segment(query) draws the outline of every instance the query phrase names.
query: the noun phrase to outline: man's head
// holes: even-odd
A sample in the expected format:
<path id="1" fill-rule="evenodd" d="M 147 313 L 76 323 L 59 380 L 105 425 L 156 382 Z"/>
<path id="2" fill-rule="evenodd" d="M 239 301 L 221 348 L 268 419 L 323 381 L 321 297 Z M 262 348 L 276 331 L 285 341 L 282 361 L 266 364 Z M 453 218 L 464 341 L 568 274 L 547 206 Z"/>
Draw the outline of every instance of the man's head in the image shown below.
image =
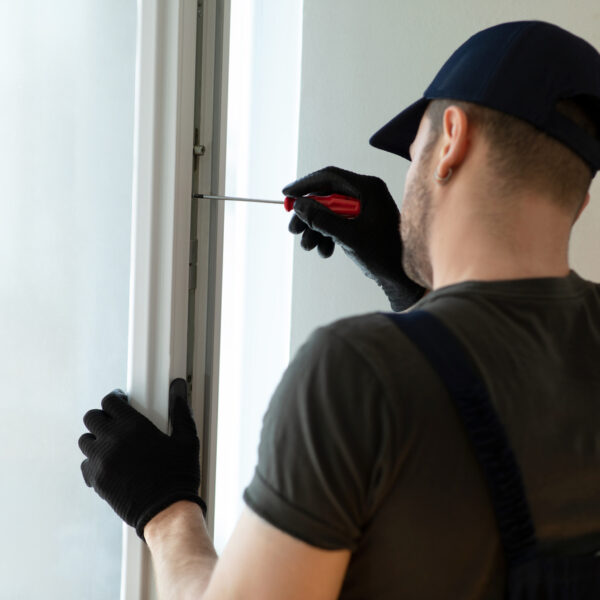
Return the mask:
<path id="1" fill-rule="evenodd" d="M 600 140 L 591 136 L 570 119 L 570 114 L 560 110 L 561 100 L 571 100 L 585 107 L 597 127 L 600 127 L 600 54 L 584 40 L 554 25 L 538 21 L 523 21 L 502 24 L 478 32 L 458 48 L 445 63 L 425 92 L 422 98 L 400 113 L 371 137 L 370 144 L 410 159 L 408 150 L 417 133 L 420 122 L 432 99 L 449 99 L 472 103 L 498 111 L 524 121 L 569 147 L 588 164 L 593 175 L 600 167 Z"/>
<path id="2" fill-rule="evenodd" d="M 545 225 L 550 226 L 549 215 L 555 214 L 554 222 L 566 236 L 589 196 L 588 191 L 591 180 L 590 167 L 569 148 L 524 122 L 494 110 L 470 103 L 433 99 L 421 121 L 418 133 L 410 147 L 411 164 L 406 179 L 402 211 L 401 230 L 404 247 L 404 268 L 411 278 L 426 287 L 431 287 L 434 278 L 430 261 L 430 243 L 434 217 L 443 220 L 443 228 L 436 228 L 436 238 L 444 234 L 453 221 L 467 219 L 472 226 L 477 225 L 493 236 L 506 238 L 510 233 L 517 233 L 518 217 L 527 207 L 529 215 L 543 217 Z M 566 104 L 566 110 L 570 110 L 572 118 L 591 131 L 596 129 L 584 112 L 575 105 Z M 535 235 L 535 222 L 529 222 L 527 231 Z M 545 204 L 548 210 L 534 212 L 534 200 L 538 209 Z M 556 243 L 563 237 L 557 230 Z"/>
<path id="3" fill-rule="evenodd" d="M 445 99 L 431 100 L 425 114 L 430 124 L 430 145 L 442 135 L 444 112 L 451 106 L 459 107 L 467 116 L 469 127 L 477 130 L 487 141 L 489 170 L 487 174 L 495 196 L 507 198 L 523 190 L 546 197 L 575 218 L 587 195 L 593 175 L 589 166 L 583 159 L 567 146 L 524 121 L 496 110 L 471 103 Z M 563 114 L 592 136 L 599 137 L 598 127 L 585 106 L 574 100 L 562 100 L 557 103 L 557 110 Z"/>
<path id="4" fill-rule="evenodd" d="M 537 212 L 548 223 L 558 224 L 556 216 L 564 215 L 569 228 L 584 204 L 591 179 L 600 166 L 600 55 L 586 42 L 555 26 L 538 22 L 519 22 L 497 26 L 476 34 L 456 51 L 440 71 L 422 99 L 401 113 L 371 138 L 371 144 L 414 160 L 407 176 L 402 214 L 402 235 L 405 246 L 405 270 L 419 283 L 428 287 L 432 285 L 430 235 L 440 198 L 448 196 L 452 188 L 463 197 L 470 191 L 478 201 L 465 209 L 466 202 L 452 204 L 454 212 L 444 212 L 444 219 L 456 220 L 463 208 L 469 219 L 475 211 L 493 226 L 495 234 L 507 236 L 501 225 L 513 226 L 506 215 L 515 213 L 516 198 L 541 198 L 552 204 L 553 211 Z M 458 169 L 451 186 L 440 180 Z M 535 217 L 527 205 L 528 216 Z"/>

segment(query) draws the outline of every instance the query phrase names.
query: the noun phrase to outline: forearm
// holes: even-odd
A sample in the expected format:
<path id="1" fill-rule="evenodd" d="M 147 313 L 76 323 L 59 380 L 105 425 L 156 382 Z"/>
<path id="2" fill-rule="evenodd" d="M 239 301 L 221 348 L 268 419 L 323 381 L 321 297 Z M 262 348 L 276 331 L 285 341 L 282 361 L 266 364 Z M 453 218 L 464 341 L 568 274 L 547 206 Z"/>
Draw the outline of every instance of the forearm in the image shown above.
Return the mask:
<path id="1" fill-rule="evenodd" d="M 217 560 L 217 556 L 207 531 L 201 509 L 196 503 L 181 501 L 175 503 L 154 517 L 145 527 L 144 536 L 151 552 L 155 569 L 158 590 L 161 600 L 173 600 L 198 599 L 202 598 L 210 580 L 212 572 Z"/>

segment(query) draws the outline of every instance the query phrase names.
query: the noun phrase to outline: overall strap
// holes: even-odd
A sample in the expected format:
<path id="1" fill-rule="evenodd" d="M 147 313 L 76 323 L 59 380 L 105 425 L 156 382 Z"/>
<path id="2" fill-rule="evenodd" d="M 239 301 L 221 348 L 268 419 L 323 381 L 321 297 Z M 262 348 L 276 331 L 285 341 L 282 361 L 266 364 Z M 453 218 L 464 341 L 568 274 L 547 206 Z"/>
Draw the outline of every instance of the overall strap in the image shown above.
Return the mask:
<path id="1" fill-rule="evenodd" d="M 504 429 L 491 402 L 487 388 L 473 361 L 460 341 L 438 318 L 423 310 L 416 310 L 409 313 L 385 313 L 420 350 L 440 377 L 453 401 L 473 447 L 489 490 L 507 563 L 514 564 L 530 557 L 536 546 L 535 532 L 519 467 L 511 448 Z"/>

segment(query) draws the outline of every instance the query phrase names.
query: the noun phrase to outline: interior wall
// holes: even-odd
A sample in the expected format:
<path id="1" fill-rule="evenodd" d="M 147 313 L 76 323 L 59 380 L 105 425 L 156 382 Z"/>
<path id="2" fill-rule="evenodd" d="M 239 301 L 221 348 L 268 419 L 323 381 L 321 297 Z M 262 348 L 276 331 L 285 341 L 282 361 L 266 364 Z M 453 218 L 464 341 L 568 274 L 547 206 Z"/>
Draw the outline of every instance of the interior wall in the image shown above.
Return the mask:
<path id="1" fill-rule="evenodd" d="M 426 0 L 399 2 L 395 0 L 374 0 L 368 4 L 358 0 L 304 0 L 304 18 L 298 164 L 298 176 L 331 164 L 361 173 L 376 175 L 385 180 L 397 203 L 401 205 L 404 178 L 408 162 L 399 157 L 370 147 L 367 140 L 377 129 L 410 103 L 419 98 L 438 70 L 454 50 L 476 31 L 505 21 L 535 19 L 552 22 L 578 34 L 600 49 L 600 4 L 595 0 L 582 0 L 568 5 L 561 0 L 529 0 L 525 3 L 515 1 L 465 0 L 450 4 L 444 0 Z M 338 248 L 327 261 L 313 252 L 303 251 L 297 239 L 294 251 L 291 347 L 293 353 L 316 327 L 348 315 L 377 310 L 390 310 L 387 300 L 379 288 L 364 276 Z M 592 202 L 575 228 L 572 243 L 572 265 L 581 275 L 600 281 L 600 184 L 596 180 L 592 188 Z"/>

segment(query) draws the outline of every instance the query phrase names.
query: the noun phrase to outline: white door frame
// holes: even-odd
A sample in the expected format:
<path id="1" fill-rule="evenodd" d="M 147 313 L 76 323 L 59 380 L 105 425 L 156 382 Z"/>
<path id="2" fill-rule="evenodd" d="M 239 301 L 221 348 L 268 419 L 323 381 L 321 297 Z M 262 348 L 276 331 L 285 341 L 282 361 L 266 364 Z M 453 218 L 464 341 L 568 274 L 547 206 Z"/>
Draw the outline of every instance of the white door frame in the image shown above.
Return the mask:
<path id="1" fill-rule="evenodd" d="M 175 377 L 186 377 L 191 208 L 193 177 L 194 118 L 198 0 L 138 0 L 133 186 L 128 369 L 127 389 L 131 403 L 166 432 L 168 424 L 168 383 Z M 148 600 L 157 598 L 148 548 L 126 524 L 123 530 L 121 600 Z M 203 12 L 202 55 L 218 57 L 222 62 L 213 74 L 226 64 L 229 0 L 201 0 Z M 215 131 L 210 127 L 211 138 L 201 141 L 205 146 L 218 148 L 220 154 L 213 161 L 212 169 L 199 180 L 204 190 L 222 188 L 225 142 L 214 144 L 213 140 L 222 130 L 223 123 Z M 218 230 L 212 244 L 214 268 L 210 282 L 218 289 L 205 289 L 206 296 L 195 303 L 210 303 L 213 309 L 205 312 L 207 319 L 215 319 L 220 301 L 218 258 L 220 236 Z M 208 425 L 201 416 L 217 413 L 211 403 L 216 401 L 216 388 L 209 398 L 202 393 L 202 386 L 194 386 L 193 405 L 200 418 L 200 431 L 206 431 Z M 203 68 L 203 95 L 218 98 L 219 103 L 226 103 L 226 67 L 217 95 L 213 81 L 206 81 L 204 76 L 210 69 Z M 218 345 L 218 328 L 208 321 L 211 340 L 195 340 L 210 349 Z M 205 475 L 208 490 L 214 489 L 214 469 Z M 202 463 L 214 464 L 214 457 L 205 448 Z M 214 35 L 218 14 L 225 35 Z M 214 382 L 218 361 L 209 360 Z M 217 40 L 224 45 L 214 52 Z M 198 380 L 205 379 L 204 373 L 198 373 Z M 195 369 L 205 366 L 195 361 Z"/>

